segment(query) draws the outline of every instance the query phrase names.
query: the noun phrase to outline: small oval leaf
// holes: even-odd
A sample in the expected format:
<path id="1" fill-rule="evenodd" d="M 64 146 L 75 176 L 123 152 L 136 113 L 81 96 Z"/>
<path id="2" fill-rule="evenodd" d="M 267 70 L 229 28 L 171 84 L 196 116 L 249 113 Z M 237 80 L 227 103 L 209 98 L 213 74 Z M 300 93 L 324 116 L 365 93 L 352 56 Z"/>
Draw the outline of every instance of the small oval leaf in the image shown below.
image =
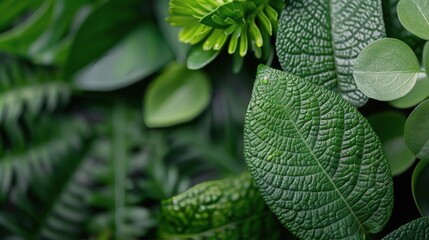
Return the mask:
<path id="1" fill-rule="evenodd" d="M 428 189 L 429 177 L 429 162 L 422 160 L 417 165 L 413 173 L 412 178 L 412 190 L 414 201 L 422 216 L 429 216 L 429 193 Z"/>
<path id="2" fill-rule="evenodd" d="M 376 41 L 367 46 L 359 55 L 356 61 L 353 74 L 359 89 L 367 96 L 371 98 L 383 101 L 388 101 L 400 98 L 410 92 L 415 84 L 417 77 L 420 72 L 420 66 L 417 58 L 411 48 L 400 40 L 387 38 Z"/>
<path id="3" fill-rule="evenodd" d="M 418 158 L 423 159 L 429 159 L 429 130 L 428 126 L 429 118 L 429 100 L 426 100 L 415 108 L 408 118 L 406 122 L 404 130 L 404 134 L 405 140 L 408 146 L 414 153 Z"/>
<path id="4" fill-rule="evenodd" d="M 202 112 L 208 104 L 210 99 L 210 84 L 206 75 L 201 71 L 194 71 L 188 70 L 184 65 L 173 64 L 149 85 L 144 100 L 144 119 L 146 124 L 150 127 L 165 127 L 170 126 L 188 121 L 192 119 Z"/>
<path id="5" fill-rule="evenodd" d="M 161 205 L 162 220 L 160 226 L 160 230 L 159 234 L 162 239 L 278 239 L 280 227 L 276 219 L 266 206 L 257 189 L 254 183 L 248 174 L 244 174 L 238 177 L 202 183 L 173 198 L 163 201 Z"/>
<path id="6" fill-rule="evenodd" d="M 202 68 L 208 64 L 216 58 L 216 57 L 220 52 L 220 50 L 203 50 L 202 45 L 203 44 L 199 44 L 192 47 L 190 51 L 189 55 L 187 59 L 187 67 L 190 69 L 194 70 Z"/>
<path id="7" fill-rule="evenodd" d="M 397 6 L 397 10 L 399 18 L 402 24 L 408 31 L 421 38 L 429 41 L 429 1 L 425 0 L 400 0 Z"/>
<path id="8" fill-rule="evenodd" d="M 352 106 L 336 93 L 292 75 L 260 65 L 245 121 L 244 144 L 246 163 L 266 203 L 284 225 L 294 234 L 302 239 L 364 239 L 366 233 L 375 233 L 381 230 L 388 220 L 393 206 L 393 194 L 392 179 L 385 152 L 378 138 L 365 118 Z"/>
<path id="9" fill-rule="evenodd" d="M 368 118 L 368 120 L 380 139 L 384 146 L 392 173 L 393 176 L 399 175 L 408 169 L 415 162 L 415 157 L 405 142 L 403 135 L 405 122 L 406 122 L 406 116 L 400 112 L 385 112 L 372 115 Z"/>
<path id="10" fill-rule="evenodd" d="M 429 233 L 429 217 L 424 217 L 417 219 L 410 222 L 400 227 L 382 239 L 383 240 L 415 240 L 419 239 L 424 240 L 428 239 Z"/>

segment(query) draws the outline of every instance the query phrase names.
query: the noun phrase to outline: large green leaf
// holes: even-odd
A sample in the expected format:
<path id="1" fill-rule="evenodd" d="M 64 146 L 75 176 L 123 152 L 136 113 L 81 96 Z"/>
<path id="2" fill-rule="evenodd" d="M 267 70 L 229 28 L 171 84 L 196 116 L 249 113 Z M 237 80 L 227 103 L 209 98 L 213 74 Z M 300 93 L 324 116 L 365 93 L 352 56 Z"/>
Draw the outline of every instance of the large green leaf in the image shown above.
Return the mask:
<path id="1" fill-rule="evenodd" d="M 344 0 L 315 0 L 311 1 L 299 0 L 288 1 L 280 19 L 279 31 L 276 44 L 280 62 L 284 70 L 329 89 L 338 91 L 346 100 L 356 106 L 363 106 L 367 101 L 367 97 L 361 93 L 355 84 L 352 74 L 354 62 L 360 51 L 369 43 L 384 36 L 384 26 L 380 0 L 358 0 L 354 1 Z"/>
<path id="2" fill-rule="evenodd" d="M 244 174 L 239 177 L 202 183 L 177 196 L 163 201 L 161 206 L 162 220 L 159 235 L 164 239 L 274 239 L 278 239 L 278 228 L 277 221 L 265 204 L 252 180 L 248 174 Z"/>
<path id="3" fill-rule="evenodd" d="M 415 35 L 423 39 L 429 40 L 429 2 L 426 0 L 400 0 L 397 6 L 397 10 L 399 18 L 403 26 L 409 31 Z"/>
<path id="4" fill-rule="evenodd" d="M 424 217 L 417 219 L 410 222 L 402 226 L 385 237 L 381 240 L 415 240 L 420 239 L 418 240 L 428 239 L 429 233 L 429 217 Z"/>
<path id="5" fill-rule="evenodd" d="M 422 215 L 423 216 L 429 216 L 429 192 L 427 187 L 429 182 L 429 162 L 427 161 L 420 161 L 417 165 L 413 173 L 412 178 L 412 191 L 415 203 L 416 203 L 417 207 Z"/>
<path id="6" fill-rule="evenodd" d="M 405 140 L 408 146 L 414 153 L 418 158 L 423 159 L 429 159 L 429 128 L 426 126 L 429 121 L 429 100 L 426 100 L 415 108 L 408 118 L 406 122 L 404 130 L 404 134 Z"/>
<path id="7" fill-rule="evenodd" d="M 245 157 L 252 176 L 255 180 L 266 203 L 288 229 L 298 237 L 304 239 L 342 239 L 347 238 L 364 239 L 366 233 L 375 233 L 381 230 L 389 218 L 393 204 L 392 179 L 385 152 L 378 138 L 365 118 L 353 107 L 333 92 L 292 75 L 260 65 L 245 121 Z"/>
<path id="8" fill-rule="evenodd" d="M 367 46 L 359 55 L 356 61 L 353 73 L 358 88 L 368 97 L 383 101 L 388 101 L 400 98 L 410 92 L 414 85 L 421 70 L 417 57 L 409 46 L 403 42 L 397 39 L 385 38 L 376 41 Z"/>
<path id="9" fill-rule="evenodd" d="M 153 24 L 148 23 L 138 27 L 129 34 L 116 45 L 110 49 L 101 57 L 77 72 L 74 78 L 75 83 L 80 89 L 100 91 L 106 91 L 115 90 L 129 85 L 151 74 L 160 68 L 172 59 L 172 55 L 165 43 L 162 39 L 158 31 Z"/>
<path id="10" fill-rule="evenodd" d="M 208 104 L 210 99 L 210 84 L 207 76 L 201 70 L 194 71 L 188 70 L 185 66 L 173 64 L 169 66 L 165 72 L 150 84 L 145 95 L 144 102 L 144 119 L 146 124 L 150 127 L 163 127 L 170 126 L 188 121 L 192 119 L 202 112 Z"/>

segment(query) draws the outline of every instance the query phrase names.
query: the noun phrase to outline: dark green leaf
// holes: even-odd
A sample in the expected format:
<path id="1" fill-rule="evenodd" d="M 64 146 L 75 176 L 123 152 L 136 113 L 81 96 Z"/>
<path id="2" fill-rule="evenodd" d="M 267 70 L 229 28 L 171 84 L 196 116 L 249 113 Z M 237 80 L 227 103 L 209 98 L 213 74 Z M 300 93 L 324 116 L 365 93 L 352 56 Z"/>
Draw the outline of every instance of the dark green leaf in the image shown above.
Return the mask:
<path id="1" fill-rule="evenodd" d="M 411 240 L 424 239 L 426 240 L 429 235 L 429 217 L 423 217 L 418 219 L 417 219 L 410 222 L 402 226 L 385 237 L 381 240 Z"/>
<path id="2" fill-rule="evenodd" d="M 415 35 L 425 40 L 429 40 L 429 2 L 426 0 L 400 0 L 397 6 L 397 10 L 399 18 L 403 26 L 409 31 Z"/>
<path id="3" fill-rule="evenodd" d="M 80 89 L 100 91 L 109 91 L 118 89 L 129 85 L 151 74 L 170 61 L 172 57 L 171 53 L 161 37 L 155 26 L 148 24 L 144 24 L 134 30 L 98 59 L 91 64 L 85 67 L 76 73 L 74 79 L 75 83 Z"/>
<path id="4" fill-rule="evenodd" d="M 429 75 L 429 41 L 427 42 L 426 43 L 424 47 L 423 54 L 423 65 L 426 71 L 426 74 Z"/>
<path id="5" fill-rule="evenodd" d="M 415 156 L 408 147 L 405 142 L 403 135 L 405 122 L 406 122 L 406 116 L 399 112 L 385 112 L 369 116 L 368 120 L 380 139 L 384 146 L 392 173 L 393 176 L 401 174 L 405 171 L 413 164 L 415 160 Z"/>
<path id="6" fill-rule="evenodd" d="M 279 32 L 276 43 L 277 51 L 281 65 L 284 70 L 331 90 L 336 90 L 348 101 L 356 106 L 363 106 L 367 101 L 367 97 L 359 91 L 354 81 L 352 74 L 354 62 L 361 50 L 371 42 L 384 36 L 384 31 L 383 17 L 380 0 L 367 0 L 353 1 L 345 0 L 333 1 L 315 0 L 311 1 L 299 0 L 293 0 L 288 2 L 280 18 Z"/>
<path id="7" fill-rule="evenodd" d="M 244 174 L 239 177 L 202 183 L 177 196 L 162 202 L 161 210 L 162 214 L 162 220 L 159 235 L 164 239 L 207 239 L 211 238 L 222 239 L 278 239 L 278 226 L 275 218 L 265 205 L 256 187 L 248 174 Z"/>
<path id="8" fill-rule="evenodd" d="M 406 122 L 404 130 L 404 134 L 405 140 L 408 146 L 414 153 L 418 158 L 423 159 L 429 159 L 429 128 L 426 126 L 429 121 L 429 100 L 426 100 L 415 108 L 408 118 Z"/>
<path id="9" fill-rule="evenodd" d="M 145 94 L 144 103 L 144 119 L 146 124 L 150 127 L 162 127 L 171 126 L 191 120 L 202 112 L 208 104 L 210 99 L 210 84 L 206 75 L 200 71 L 194 71 L 188 70 L 184 65 L 171 65 L 164 73 L 150 84 Z"/>
<path id="10" fill-rule="evenodd" d="M 246 162 L 255 181 L 266 203 L 288 229 L 301 239 L 342 239 L 347 238 L 364 239 L 366 233 L 375 233 L 380 231 L 389 219 L 393 204 L 393 192 L 392 179 L 386 155 L 378 138 L 365 118 L 353 107 L 335 93 L 298 77 L 260 65 L 257 75 L 245 122 L 244 143 Z"/>
<path id="11" fill-rule="evenodd" d="M 429 216 L 429 193 L 428 189 L 429 177 L 429 162 L 421 160 L 417 165 L 413 173 L 412 178 L 412 191 L 415 203 L 420 212 L 422 216 Z"/>
<path id="12" fill-rule="evenodd" d="M 397 39 L 385 38 L 376 41 L 367 46 L 359 55 L 356 61 L 353 73 L 358 88 L 368 97 L 383 101 L 388 101 L 397 99 L 407 94 L 413 87 L 421 70 L 418 60 L 411 48 L 403 42 Z"/>

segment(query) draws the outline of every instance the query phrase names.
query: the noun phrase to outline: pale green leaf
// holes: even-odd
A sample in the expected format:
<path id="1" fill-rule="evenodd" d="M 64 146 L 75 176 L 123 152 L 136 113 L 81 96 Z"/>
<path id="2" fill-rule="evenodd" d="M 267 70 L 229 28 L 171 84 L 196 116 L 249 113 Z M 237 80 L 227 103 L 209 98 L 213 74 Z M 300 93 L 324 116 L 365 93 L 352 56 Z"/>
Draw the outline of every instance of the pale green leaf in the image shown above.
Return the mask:
<path id="1" fill-rule="evenodd" d="M 410 32 L 419 37 L 423 39 L 429 40 L 429 1 L 425 0 L 400 0 L 397 6 L 397 10 L 399 18 L 403 26 Z"/>
<path id="2" fill-rule="evenodd" d="M 418 158 L 423 159 L 429 159 L 429 128 L 426 126 L 429 121 L 429 100 L 426 100 L 415 108 L 408 118 L 406 122 L 404 130 L 404 134 L 405 140 L 408 146 L 414 153 Z"/>
<path id="3" fill-rule="evenodd" d="M 208 51 L 203 50 L 202 45 L 200 44 L 192 47 L 190 51 L 189 55 L 187 59 L 187 67 L 190 69 L 194 70 L 199 69 L 205 66 L 214 60 L 216 57 L 220 52 L 220 50 L 206 50 Z"/>
<path id="4" fill-rule="evenodd" d="M 367 46 L 359 55 L 356 61 L 353 74 L 359 89 L 368 97 L 383 101 L 388 101 L 397 99 L 405 95 L 410 92 L 414 85 L 420 72 L 420 66 L 417 58 L 411 48 L 400 40 L 387 38 L 376 41 Z"/>
<path id="5" fill-rule="evenodd" d="M 382 239 L 383 240 L 424 240 L 428 239 L 429 233 L 429 217 L 423 217 L 418 219 L 417 219 L 410 222 L 400 227 L 396 230 L 391 233 L 387 236 Z"/>
<path id="6" fill-rule="evenodd" d="M 427 187 L 429 182 L 429 161 L 420 161 L 417 165 L 413 173 L 412 178 L 412 189 L 413 197 L 417 207 L 419 210 L 422 216 L 429 216 L 429 192 Z"/>
<path id="7" fill-rule="evenodd" d="M 335 93 L 298 77 L 260 65 L 245 122 L 244 142 L 246 163 L 266 203 L 288 229 L 301 239 L 364 239 L 366 233 L 375 233 L 380 231 L 389 219 L 393 204 L 393 192 L 392 179 L 386 155 L 378 138 L 365 118 L 352 106 Z"/>
<path id="8" fill-rule="evenodd" d="M 74 79 L 75 83 L 80 89 L 100 91 L 109 91 L 118 89 L 129 85 L 151 74 L 171 60 L 172 55 L 168 48 L 162 39 L 157 29 L 151 24 L 144 24 L 133 31 L 107 52 L 93 63 L 88 65 L 82 69 L 76 74 Z"/>
<path id="9" fill-rule="evenodd" d="M 408 147 L 405 142 L 403 135 L 405 122 L 406 122 L 406 117 L 403 113 L 390 111 L 371 115 L 368 119 L 371 125 L 383 144 L 392 173 L 393 176 L 399 175 L 405 171 L 412 166 L 415 160 L 415 156 Z"/>
<path id="10" fill-rule="evenodd" d="M 280 18 L 279 29 L 276 45 L 280 62 L 284 70 L 331 90 L 337 91 L 348 101 L 356 106 L 363 106 L 368 99 L 356 86 L 352 74 L 354 62 L 360 51 L 371 42 L 385 36 L 382 8 L 380 0 L 361 0 L 357 1 L 343 0 L 336 0 L 332 1 L 318 0 L 307 1 L 303 0 L 289 1 Z"/>
<path id="11" fill-rule="evenodd" d="M 144 119 L 146 124 L 150 127 L 163 127 L 170 126 L 191 120 L 202 112 L 208 104 L 210 99 L 210 84 L 206 75 L 201 71 L 195 71 L 189 70 L 184 66 L 175 64 L 168 67 L 169 68 L 149 85 L 144 100 Z"/>
<path id="12" fill-rule="evenodd" d="M 272 239 L 278 239 L 278 234 L 279 226 L 276 219 L 266 206 L 251 178 L 248 174 L 244 174 L 239 177 L 202 183 L 177 196 L 162 202 L 161 207 L 162 218 L 159 235 L 164 239 Z"/>
<path id="13" fill-rule="evenodd" d="M 397 108 L 403 109 L 404 108 L 409 108 L 414 106 L 418 104 L 424 100 L 429 97 L 429 78 L 427 77 L 425 73 L 420 73 L 417 78 L 416 84 L 414 86 L 410 92 L 409 92 L 404 96 L 398 99 L 389 102 L 391 105 Z"/>

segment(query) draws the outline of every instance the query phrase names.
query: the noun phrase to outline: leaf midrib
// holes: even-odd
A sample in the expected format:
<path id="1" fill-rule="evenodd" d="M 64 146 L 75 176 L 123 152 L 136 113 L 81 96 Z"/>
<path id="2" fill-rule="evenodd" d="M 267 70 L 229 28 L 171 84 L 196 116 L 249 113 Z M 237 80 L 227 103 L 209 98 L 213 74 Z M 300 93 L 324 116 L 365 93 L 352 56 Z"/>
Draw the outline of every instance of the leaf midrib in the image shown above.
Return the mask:
<path id="1" fill-rule="evenodd" d="M 363 233 L 365 233 L 366 232 L 361 223 L 348 203 L 342 194 L 326 171 L 318 160 L 318 159 L 314 154 L 310 147 L 298 129 L 295 123 L 292 119 L 288 113 L 287 115 L 295 130 L 298 135 L 311 155 L 317 163 L 323 173 L 333 186 L 336 191 L 347 207 L 358 224 Z"/>

